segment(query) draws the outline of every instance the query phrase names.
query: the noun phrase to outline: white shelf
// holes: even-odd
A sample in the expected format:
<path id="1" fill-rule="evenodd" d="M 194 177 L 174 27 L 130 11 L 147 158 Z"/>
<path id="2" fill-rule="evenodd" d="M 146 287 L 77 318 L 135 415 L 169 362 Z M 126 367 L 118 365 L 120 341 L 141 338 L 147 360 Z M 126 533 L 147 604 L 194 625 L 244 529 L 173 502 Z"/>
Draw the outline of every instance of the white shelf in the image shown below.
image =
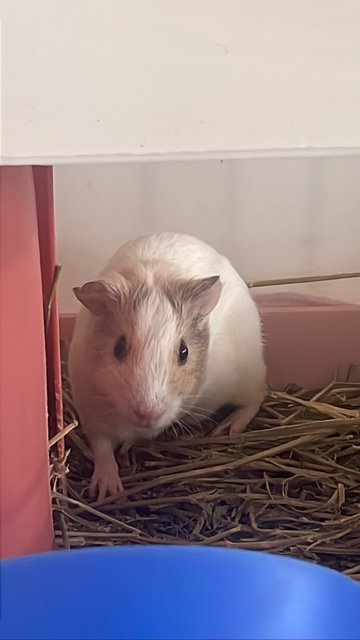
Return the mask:
<path id="1" fill-rule="evenodd" d="M 358 153 L 360 145 L 360 0 L 178 0 L 0 0 L 2 24 L 2 129 L 1 159 L 3 163 L 103 161 L 192 157 L 239 157 L 243 155 L 326 154 L 334 150 L 340 153 Z"/>

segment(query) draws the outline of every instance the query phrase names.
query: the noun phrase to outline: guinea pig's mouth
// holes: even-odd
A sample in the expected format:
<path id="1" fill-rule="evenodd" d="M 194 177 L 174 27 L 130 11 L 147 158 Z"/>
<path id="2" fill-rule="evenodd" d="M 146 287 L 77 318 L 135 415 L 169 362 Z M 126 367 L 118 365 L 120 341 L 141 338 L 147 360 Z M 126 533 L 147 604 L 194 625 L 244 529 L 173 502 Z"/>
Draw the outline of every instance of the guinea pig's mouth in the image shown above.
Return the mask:
<path id="1" fill-rule="evenodd" d="M 132 423 L 134 427 L 138 433 L 148 437 L 150 433 L 155 435 L 159 434 L 176 421 L 177 417 L 174 413 L 169 411 L 165 411 L 164 413 L 155 420 L 137 420 Z"/>
<path id="2" fill-rule="evenodd" d="M 165 428 L 151 425 L 146 426 L 142 425 L 143 426 L 136 425 L 134 428 L 139 435 L 140 436 L 148 437 L 151 435 L 155 435 L 155 436 L 162 432 Z"/>
<path id="3" fill-rule="evenodd" d="M 137 398 L 131 402 L 127 403 L 126 412 L 122 406 L 122 414 L 126 421 L 127 425 L 127 429 L 141 437 L 148 438 L 156 437 L 168 427 L 177 421 L 181 413 L 181 405 L 178 398 L 169 398 L 161 404 L 155 407 L 146 405 L 145 403 L 140 403 Z"/>

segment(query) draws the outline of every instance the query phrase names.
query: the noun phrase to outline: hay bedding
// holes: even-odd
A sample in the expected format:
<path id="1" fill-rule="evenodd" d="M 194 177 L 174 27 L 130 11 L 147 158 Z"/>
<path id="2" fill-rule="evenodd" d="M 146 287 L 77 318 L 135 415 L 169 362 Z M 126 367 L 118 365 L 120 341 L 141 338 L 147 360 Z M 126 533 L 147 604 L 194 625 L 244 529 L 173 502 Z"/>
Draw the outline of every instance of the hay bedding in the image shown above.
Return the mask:
<path id="1" fill-rule="evenodd" d="M 72 548 L 97 545 L 142 544 L 169 544 L 222 545 L 227 547 L 263 550 L 304 558 L 338 569 L 360 581 L 360 384 L 335 382 L 317 393 L 289 386 L 280 392 L 270 392 L 259 414 L 245 433 L 233 438 L 212 435 L 214 424 L 210 419 L 197 428 L 170 429 L 158 440 L 146 445 L 140 444 L 131 451 L 126 467 L 122 466 L 122 477 L 127 496 L 92 504 L 85 496 L 92 470 L 91 453 L 79 429 L 73 429 L 76 419 L 65 369 L 63 378 L 65 421 L 69 432 L 65 439 L 67 452 L 64 461 L 53 459 L 52 472 L 53 504 L 56 540 L 59 547 Z"/>

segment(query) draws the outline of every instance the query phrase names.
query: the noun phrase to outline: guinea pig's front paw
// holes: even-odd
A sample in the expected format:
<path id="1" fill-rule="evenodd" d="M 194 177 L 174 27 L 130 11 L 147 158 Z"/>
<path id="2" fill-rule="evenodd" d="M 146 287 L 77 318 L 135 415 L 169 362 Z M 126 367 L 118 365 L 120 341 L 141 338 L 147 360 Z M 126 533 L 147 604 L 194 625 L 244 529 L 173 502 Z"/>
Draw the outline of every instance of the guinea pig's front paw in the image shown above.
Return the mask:
<path id="1" fill-rule="evenodd" d="M 223 435 L 236 436 L 242 433 L 247 427 L 256 414 L 260 406 L 255 404 L 244 407 L 241 407 L 234 412 L 223 422 L 216 427 L 213 431 L 213 435 Z"/>
<path id="2" fill-rule="evenodd" d="M 124 490 L 118 471 L 117 467 L 103 468 L 95 468 L 89 488 L 89 492 L 91 497 L 100 501 L 104 499 L 108 496 L 117 496 L 125 491 Z"/>

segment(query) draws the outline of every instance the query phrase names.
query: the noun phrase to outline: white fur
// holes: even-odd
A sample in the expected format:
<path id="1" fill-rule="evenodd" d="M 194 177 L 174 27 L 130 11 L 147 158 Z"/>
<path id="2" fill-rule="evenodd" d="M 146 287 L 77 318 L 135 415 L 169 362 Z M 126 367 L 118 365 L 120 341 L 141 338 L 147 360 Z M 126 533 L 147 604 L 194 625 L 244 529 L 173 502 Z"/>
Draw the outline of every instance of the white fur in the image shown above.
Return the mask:
<path id="1" fill-rule="evenodd" d="M 176 416 L 179 405 L 178 399 L 170 396 L 168 383 L 170 372 L 169 351 L 176 342 L 176 325 L 175 312 L 166 297 L 155 288 L 152 288 L 149 297 L 139 310 L 135 320 L 137 335 L 142 338 L 136 345 L 135 351 L 132 356 L 134 362 L 133 377 L 131 392 L 131 402 L 145 408 L 166 409 L 164 413 L 156 425 L 157 432 L 167 426 Z"/>

